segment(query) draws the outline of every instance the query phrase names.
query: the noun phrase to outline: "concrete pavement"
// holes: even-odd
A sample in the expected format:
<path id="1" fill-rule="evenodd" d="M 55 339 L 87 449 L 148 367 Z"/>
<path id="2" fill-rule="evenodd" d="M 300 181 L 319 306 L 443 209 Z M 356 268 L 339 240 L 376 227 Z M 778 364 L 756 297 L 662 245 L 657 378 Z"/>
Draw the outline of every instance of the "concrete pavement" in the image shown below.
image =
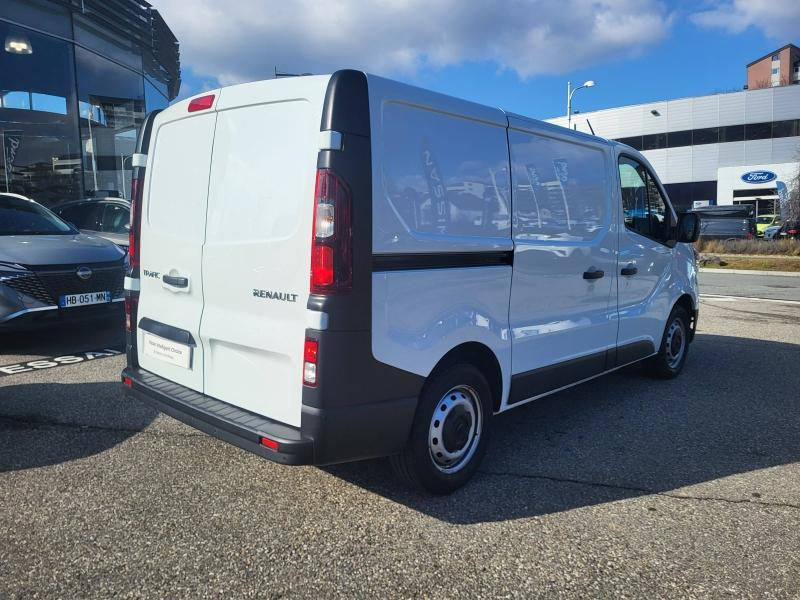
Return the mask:
<path id="1" fill-rule="evenodd" d="M 0 598 L 237 598 L 432 597 L 797 598 L 800 588 L 800 409 L 797 399 L 797 366 L 800 362 L 800 306 L 745 301 L 703 300 L 698 334 L 684 372 L 676 381 L 654 381 L 632 367 L 495 417 L 490 450 L 474 482 L 445 499 L 425 496 L 403 489 L 381 460 L 317 469 L 278 466 L 202 434 L 123 397 L 118 375 L 125 359 L 116 357 L 0 378 Z M 34 355 L 35 348 L 19 348 L 14 360 Z"/>

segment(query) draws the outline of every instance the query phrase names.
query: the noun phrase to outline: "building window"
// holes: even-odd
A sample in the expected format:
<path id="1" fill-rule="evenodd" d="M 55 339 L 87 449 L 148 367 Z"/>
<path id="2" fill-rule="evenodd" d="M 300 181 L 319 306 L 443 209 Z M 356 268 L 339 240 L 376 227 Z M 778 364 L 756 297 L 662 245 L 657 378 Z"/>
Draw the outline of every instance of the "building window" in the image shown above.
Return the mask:
<path id="1" fill-rule="evenodd" d="M 719 142 L 719 127 L 713 127 L 711 128 L 704 128 L 693 130 L 693 145 L 713 144 Z"/>
<path id="2" fill-rule="evenodd" d="M 134 153 L 138 129 L 143 120 L 145 107 L 143 76 L 82 48 L 75 48 L 78 73 L 78 88 L 81 142 L 83 153 L 84 186 L 89 196 L 116 196 L 128 198 L 130 190 L 131 158 Z"/>
<path id="3" fill-rule="evenodd" d="M 774 138 L 791 137 L 800 136 L 800 119 L 796 119 L 794 120 L 788 120 L 773 122 L 772 125 L 772 137 Z"/>
<path id="4" fill-rule="evenodd" d="M 778 61 L 780 60 L 780 56 L 779 54 L 775 54 L 771 56 L 773 62 L 774 61 Z"/>
<path id="5" fill-rule="evenodd" d="M 770 139 L 772 136 L 772 128 L 771 123 L 754 123 L 754 124 L 745 124 L 745 140 L 750 141 L 765 139 Z"/>
<path id="6" fill-rule="evenodd" d="M 688 146 L 692 146 L 692 130 L 684 130 L 682 131 L 668 132 L 667 137 L 667 146 L 671 148 L 677 147 Z"/>
<path id="7" fill-rule="evenodd" d="M 719 143 L 744 141 L 744 125 L 729 125 L 731 126 L 719 127 Z"/>
<path id="8" fill-rule="evenodd" d="M 13 153 L 0 152 L 0 191 L 9 191 L 30 197 L 46 205 L 80 197 L 82 193 L 80 181 L 81 172 L 80 149 L 77 127 L 72 44 L 41 34 L 0 22 L 0 39 L 15 37 L 26 40 L 29 52 L 15 53 L 0 50 L 0 89 L 0 136 L 5 147 L 14 149 Z"/>
<path id="9" fill-rule="evenodd" d="M 642 136 L 642 150 L 652 150 L 666 148 L 667 144 L 667 133 L 659 133 L 657 134 L 646 135 Z"/>
<path id="10" fill-rule="evenodd" d="M 772 75 L 778 75 L 779 73 L 779 68 L 773 68 L 772 71 Z"/>
<path id="11" fill-rule="evenodd" d="M 635 136 L 633 137 L 620 138 L 616 141 L 618 141 L 640 151 L 643 149 L 642 142 L 642 136 Z"/>

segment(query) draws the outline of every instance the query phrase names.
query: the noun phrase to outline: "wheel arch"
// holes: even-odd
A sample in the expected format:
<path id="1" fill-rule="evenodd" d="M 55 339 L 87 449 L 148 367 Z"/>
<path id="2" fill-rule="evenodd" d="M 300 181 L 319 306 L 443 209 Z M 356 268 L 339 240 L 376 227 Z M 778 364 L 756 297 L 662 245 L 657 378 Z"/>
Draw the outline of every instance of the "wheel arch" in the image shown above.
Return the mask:
<path id="1" fill-rule="evenodd" d="M 478 342 L 467 342 L 454 347 L 441 358 L 428 376 L 427 380 L 431 380 L 434 376 L 450 366 L 459 362 L 466 362 L 478 368 L 486 378 L 492 394 L 492 406 L 495 413 L 500 410 L 503 392 L 503 376 L 499 361 L 495 353 L 485 344 Z"/>
<path id="2" fill-rule="evenodd" d="M 676 301 L 673 307 L 680 306 L 685 309 L 689 316 L 689 342 L 693 340 L 696 327 L 696 309 L 693 297 L 687 293 L 683 293 Z"/>

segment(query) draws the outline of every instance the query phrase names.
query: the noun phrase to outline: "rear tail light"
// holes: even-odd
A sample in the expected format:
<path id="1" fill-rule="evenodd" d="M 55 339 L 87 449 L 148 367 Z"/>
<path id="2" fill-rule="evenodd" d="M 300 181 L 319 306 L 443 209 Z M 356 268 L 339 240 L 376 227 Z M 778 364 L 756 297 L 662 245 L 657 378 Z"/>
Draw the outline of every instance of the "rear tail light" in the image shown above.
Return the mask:
<path id="1" fill-rule="evenodd" d="M 215 94 L 211 94 L 195 98 L 191 100 L 188 106 L 188 112 L 195 112 L 208 109 L 212 107 L 215 98 Z"/>
<path id="2" fill-rule="evenodd" d="M 310 292 L 316 294 L 327 294 L 351 291 L 352 287 L 352 251 L 351 192 L 340 178 L 331 169 L 318 169 L 316 177 L 313 218 Z"/>
<path id="3" fill-rule="evenodd" d="M 304 349 L 303 378 L 303 383 L 308 386 L 315 387 L 317 384 L 318 341 L 311 339 L 306 339 Z"/>
<path id="4" fill-rule="evenodd" d="M 136 175 L 132 178 L 131 185 L 131 202 L 129 232 L 129 250 L 128 248 L 130 270 L 134 271 L 140 267 L 140 242 L 141 220 L 143 188 L 143 182 L 144 168 L 137 168 Z"/>
<path id="5" fill-rule="evenodd" d="M 127 377 L 123 377 L 123 383 L 126 387 L 131 388 L 133 387 L 133 383 L 131 378 L 126 376 Z"/>
<path id="6" fill-rule="evenodd" d="M 139 299 L 138 296 L 127 295 L 124 301 L 126 324 L 126 328 L 128 332 L 134 333 L 136 328 L 138 308 L 138 303 Z"/>

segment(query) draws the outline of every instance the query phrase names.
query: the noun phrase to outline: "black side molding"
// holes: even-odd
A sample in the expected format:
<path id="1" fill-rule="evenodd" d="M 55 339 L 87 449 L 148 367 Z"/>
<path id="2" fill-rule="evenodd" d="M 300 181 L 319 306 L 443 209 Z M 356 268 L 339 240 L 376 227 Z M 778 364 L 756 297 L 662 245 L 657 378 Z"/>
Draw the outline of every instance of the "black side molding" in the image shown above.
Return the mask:
<path id="1" fill-rule="evenodd" d="M 499 251 L 460 252 L 444 253 L 409 253 L 387 254 L 373 254 L 372 267 L 373 272 L 409 270 L 482 267 L 493 266 L 509 266 L 513 264 L 513 250 L 503 250 Z"/>
<path id="2" fill-rule="evenodd" d="M 508 404 L 514 404 L 598 375 L 606 370 L 606 364 L 607 350 L 597 353 L 517 374 L 512 376 Z"/>
<path id="3" fill-rule="evenodd" d="M 656 353 L 654 345 L 649 341 L 642 340 L 604 351 L 521 373 L 512 376 L 508 405 L 511 405 L 579 382 L 602 374 L 608 371 L 639 361 Z"/>

